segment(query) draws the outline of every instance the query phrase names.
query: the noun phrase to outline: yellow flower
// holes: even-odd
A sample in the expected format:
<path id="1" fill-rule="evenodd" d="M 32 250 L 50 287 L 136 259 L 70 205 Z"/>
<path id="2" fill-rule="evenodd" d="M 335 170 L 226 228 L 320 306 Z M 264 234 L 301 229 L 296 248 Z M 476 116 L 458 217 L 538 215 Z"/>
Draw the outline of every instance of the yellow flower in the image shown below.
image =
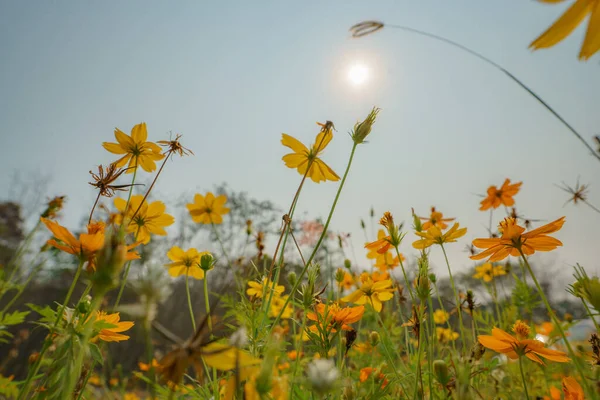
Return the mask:
<path id="1" fill-rule="evenodd" d="M 344 302 L 350 302 L 361 305 L 366 303 L 371 304 L 376 312 L 380 312 L 382 308 L 382 302 L 387 301 L 393 298 L 394 289 L 392 287 L 392 280 L 386 280 L 375 282 L 370 279 L 365 280 L 359 289 L 340 300 Z"/>
<path id="2" fill-rule="evenodd" d="M 114 327 L 106 328 L 101 329 L 99 333 L 92 340 L 98 339 L 108 342 L 117 342 L 129 339 L 129 337 L 120 333 L 129 330 L 134 324 L 133 322 L 125 321 L 121 322 L 119 313 L 108 314 L 102 311 L 96 311 L 96 318 L 95 322 L 102 322 L 114 325 Z"/>
<path id="3" fill-rule="evenodd" d="M 288 295 L 282 296 L 278 295 L 274 295 L 271 301 L 269 312 L 269 317 L 275 318 L 282 312 L 283 306 L 287 300 L 289 296 Z M 281 314 L 281 319 L 288 319 L 292 317 L 293 309 L 291 302 L 288 302 L 282 315 Z"/>
<path id="4" fill-rule="evenodd" d="M 136 393 L 130 392 L 132 393 L 125 393 L 123 400 L 140 400 L 140 396 L 139 398 Z"/>
<path id="5" fill-rule="evenodd" d="M 203 252 L 199 252 L 194 248 L 190 248 L 184 252 L 179 246 L 173 246 L 167 253 L 168 258 L 174 262 L 164 265 L 168 267 L 168 273 L 173 277 L 177 277 L 183 275 L 187 275 L 193 278 L 200 280 L 204 278 L 204 272 L 199 266 L 202 255 L 211 254 L 207 251 Z"/>
<path id="6" fill-rule="evenodd" d="M 116 154 L 123 154 L 125 155 L 114 163 L 118 169 L 129 162 L 127 173 L 133 173 L 139 164 L 146 172 L 151 172 L 155 170 L 156 166 L 155 162 L 164 158 L 159 146 L 151 142 L 147 142 L 147 131 L 145 122 L 133 126 L 130 137 L 117 128 L 115 129 L 114 133 L 118 143 L 103 142 L 103 147 L 110 152 Z"/>
<path id="7" fill-rule="evenodd" d="M 449 317 L 449 314 L 445 311 L 441 309 L 436 309 L 433 315 L 434 322 L 437 324 L 444 324 L 448 321 Z"/>
<path id="8" fill-rule="evenodd" d="M 341 307 L 336 303 L 332 303 L 327 305 L 323 303 L 319 303 L 315 308 L 315 312 L 308 312 L 306 316 L 310 320 L 315 322 L 316 324 L 310 327 L 310 331 L 315 333 L 324 332 L 328 334 L 331 332 L 336 332 L 340 328 L 347 331 L 349 331 L 353 329 L 348 325 L 354 323 L 361 319 L 364 313 L 364 306 L 348 307 Z"/>
<path id="9" fill-rule="evenodd" d="M 457 239 L 465 235 L 467 231 L 467 228 L 458 229 L 459 225 L 460 224 L 456 223 L 445 233 L 441 233 L 443 232 L 436 226 L 432 226 L 425 232 L 414 232 L 423 239 L 418 240 L 413 243 L 413 247 L 417 249 L 424 249 L 436 244 L 442 245 L 444 243 L 456 242 L 456 238 Z"/>
<path id="10" fill-rule="evenodd" d="M 120 211 L 120 215 L 116 215 L 115 223 L 120 224 L 124 218 L 128 221 L 127 232 L 136 234 L 136 241 L 146 244 L 150 241 L 150 234 L 165 236 L 168 233 L 163 228 L 174 224 L 174 217 L 165 213 L 167 207 L 160 201 L 155 201 L 149 204 L 144 200 L 142 195 L 135 195 L 131 197 L 127 211 L 125 208 L 127 204 L 126 200 L 119 198 L 114 199 L 115 207 Z M 130 217 L 134 217 L 132 221 Z"/>
<path id="11" fill-rule="evenodd" d="M 264 294 L 264 289 L 266 289 L 266 292 L 269 293 L 272 287 L 273 283 L 271 280 L 267 280 L 264 277 L 263 280 L 259 282 L 255 281 L 249 281 L 248 284 L 249 287 L 246 292 L 250 297 L 254 296 L 259 298 L 263 298 Z M 276 285 L 274 291 L 274 296 L 282 294 L 285 290 L 284 286 L 280 285 Z"/>
<path id="12" fill-rule="evenodd" d="M 473 275 L 473 278 L 478 279 L 482 279 L 486 282 L 490 282 L 497 276 L 506 275 L 506 271 L 502 265 L 494 265 L 488 262 L 481 265 L 475 267 L 477 273 Z"/>
<path id="13" fill-rule="evenodd" d="M 542 48 L 548 48 L 553 46 L 561 41 L 565 38 L 590 14 L 590 17 L 585 38 L 579 54 L 580 60 L 587 60 L 597 52 L 600 48 L 600 0 L 576 0 L 562 16 L 548 29 L 530 44 L 530 48 L 534 50 Z M 563 0 L 539 0 L 546 3 L 558 3 Z"/>
<path id="14" fill-rule="evenodd" d="M 313 181 L 319 183 L 322 181 L 338 181 L 340 178 L 333 170 L 318 157 L 319 155 L 326 147 L 333 138 L 331 122 L 326 124 L 319 124 L 322 128 L 315 140 L 315 144 L 311 146 L 310 150 L 303 144 L 292 136 L 283 133 L 281 143 L 295 152 L 284 155 L 282 159 L 288 168 L 296 168 L 301 175 L 307 174 Z M 310 163 L 310 167 L 307 173 L 307 169 Z"/>
<path id="15" fill-rule="evenodd" d="M 344 276 L 342 281 L 337 284 L 342 288 L 347 290 L 353 287 L 354 285 L 354 278 L 352 274 L 346 271 L 344 271 Z"/>
<path id="16" fill-rule="evenodd" d="M 443 343 L 456 340 L 459 336 L 460 335 L 456 332 L 452 331 L 451 329 L 440 327 L 436 327 L 436 333 L 438 342 Z"/>
<path id="17" fill-rule="evenodd" d="M 419 217 L 419 219 L 426 221 L 422 226 L 422 229 L 425 230 L 429 229 L 432 226 L 436 226 L 441 229 L 446 229 L 447 227 L 446 222 L 451 222 L 456 218 L 443 218 L 443 214 L 441 212 L 437 211 L 435 207 L 431 207 L 431 213 L 430 217 Z"/>
<path id="18" fill-rule="evenodd" d="M 205 224 L 220 224 L 223 222 L 222 215 L 229 213 L 230 209 L 224 206 L 227 200 L 226 195 L 220 195 L 215 197 L 213 193 L 209 192 L 204 196 L 198 193 L 194 197 L 194 203 L 187 203 L 187 208 L 194 222 Z"/>
<path id="19" fill-rule="evenodd" d="M 153 358 L 150 365 L 142 362 L 138 362 L 138 366 L 140 370 L 145 372 L 150 370 L 151 367 L 158 371 L 160 369 L 160 365 L 157 360 Z"/>

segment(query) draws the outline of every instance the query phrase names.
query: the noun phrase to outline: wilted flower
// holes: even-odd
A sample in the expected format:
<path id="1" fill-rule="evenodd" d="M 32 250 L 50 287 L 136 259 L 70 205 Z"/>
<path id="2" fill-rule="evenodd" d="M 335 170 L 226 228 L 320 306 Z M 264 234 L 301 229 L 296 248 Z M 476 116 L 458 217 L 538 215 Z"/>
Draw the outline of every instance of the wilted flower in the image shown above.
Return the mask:
<path id="1" fill-rule="evenodd" d="M 114 185 L 114 182 L 126 171 L 125 169 L 117 168 L 115 164 L 111 164 L 105 168 L 101 165 L 98 166 L 98 174 L 89 171 L 95 182 L 90 182 L 88 183 L 99 190 L 99 195 L 107 197 L 112 197 L 115 193 L 115 191 L 126 191 L 132 184 Z"/>

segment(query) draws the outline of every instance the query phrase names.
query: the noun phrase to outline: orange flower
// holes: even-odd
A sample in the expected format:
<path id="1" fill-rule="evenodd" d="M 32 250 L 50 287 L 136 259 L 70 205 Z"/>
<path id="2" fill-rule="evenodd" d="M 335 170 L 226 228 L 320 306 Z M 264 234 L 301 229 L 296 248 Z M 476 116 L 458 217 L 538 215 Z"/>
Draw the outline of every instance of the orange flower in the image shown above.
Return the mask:
<path id="1" fill-rule="evenodd" d="M 390 235 L 386 236 L 383 230 L 379 230 L 378 235 L 378 239 L 373 242 L 365 244 L 365 248 L 369 250 L 367 257 L 371 259 L 376 258 L 378 254 L 385 254 L 392 246 L 390 241 L 391 239 Z"/>
<path id="2" fill-rule="evenodd" d="M 443 213 L 436 211 L 436 207 L 431 207 L 431 214 L 429 218 L 425 217 L 418 217 L 422 220 L 428 221 L 422 225 L 422 229 L 425 230 L 429 229 L 432 226 L 436 226 L 441 229 L 446 229 L 448 225 L 444 222 L 451 222 L 456 218 L 443 218 Z"/>
<path id="3" fill-rule="evenodd" d="M 561 241 L 547 235 L 561 229 L 565 221 L 565 217 L 562 217 L 550 223 L 525 233 L 525 228 L 518 225 L 516 219 L 512 218 L 506 218 L 499 224 L 499 230 L 502 234 L 500 238 L 482 238 L 473 240 L 473 245 L 478 248 L 487 249 L 480 253 L 469 257 L 474 260 L 479 260 L 489 257 L 488 261 L 492 262 L 502 260 L 509 255 L 516 256 L 520 255 L 519 249 L 526 255 L 531 255 L 538 251 L 551 251 L 562 245 Z"/>
<path id="4" fill-rule="evenodd" d="M 375 376 L 375 380 L 377 383 L 382 382 L 381 389 L 383 389 L 387 386 L 389 382 L 385 376 L 380 370 L 370 367 L 365 367 L 360 370 L 359 380 L 363 384 L 373 373 Z"/>
<path id="5" fill-rule="evenodd" d="M 96 311 L 96 322 L 102 322 L 114 325 L 114 327 L 106 328 L 101 329 L 97 336 L 91 340 L 93 340 L 98 338 L 107 342 L 116 342 L 126 340 L 130 337 L 119 333 L 130 329 L 135 323 L 127 321 L 120 322 L 120 317 L 119 313 L 108 314 L 102 311 Z"/>
<path id="6" fill-rule="evenodd" d="M 343 279 L 340 283 L 339 281 L 339 286 L 347 290 L 352 288 L 354 285 L 354 279 L 352 274 L 346 271 L 345 270 Z"/>
<path id="7" fill-rule="evenodd" d="M 101 222 L 93 222 L 87 225 L 87 233 L 80 234 L 78 239 L 66 228 L 60 225 L 56 222 L 42 217 L 41 220 L 52 233 L 55 238 L 47 241 L 47 244 L 67 253 L 72 254 L 78 257 L 88 263 L 87 270 L 94 270 L 98 251 L 104 246 L 105 238 L 105 225 Z M 126 260 L 140 259 L 139 253 L 131 250 L 139 243 L 135 243 L 126 247 L 127 251 L 126 256 Z"/>
<path id="8" fill-rule="evenodd" d="M 570 377 L 563 377 L 562 384 L 563 392 L 565 396 L 565 400 L 584 400 L 584 392 L 582 388 L 578 382 L 574 378 Z"/>
<path id="9" fill-rule="evenodd" d="M 327 330 L 327 332 L 335 332 L 340 328 L 343 330 L 350 330 L 352 329 L 349 324 L 359 321 L 362 317 L 364 313 L 364 306 L 350 307 L 341 308 L 337 303 L 332 303 L 328 305 L 321 303 L 315 307 L 315 312 L 306 313 L 308 319 L 316 322 L 319 327 L 315 325 L 311 326 L 310 330 L 316 333 L 323 330 Z"/>
<path id="10" fill-rule="evenodd" d="M 517 359 L 521 356 L 525 356 L 533 361 L 543 365 L 544 363 L 539 356 L 543 357 L 551 361 L 562 362 L 568 362 L 570 359 L 562 352 L 545 348 L 543 342 L 533 339 L 523 338 L 518 329 L 515 329 L 520 337 L 516 338 L 508 333 L 498 328 L 492 328 L 492 335 L 479 335 L 478 340 L 483 346 L 497 352 L 502 353 L 511 359 Z M 515 324 L 515 328 L 519 327 L 519 321 Z"/>
<path id="11" fill-rule="evenodd" d="M 503 205 L 509 207 L 515 204 L 513 197 L 519 192 L 522 182 L 510 184 L 510 179 L 507 178 L 499 190 L 496 186 L 490 186 L 487 190 L 487 197 L 481 201 L 481 205 L 480 210 L 483 211 L 493 208 L 495 209 Z"/>
<path id="12" fill-rule="evenodd" d="M 392 252 L 387 252 L 383 254 L 378 254 L 375 260 L 374 267 L 378 268 L 380 271 L 384 272 L 388 270 L 391 270 L 400 265 L 400 259 L 392 254 Z M 401 252 L 400 257 L 402 261 L 405 261 L 405 258 Z"/>
<path id="13" fill-rule="evenodd" d="M 153 358 L 150 365 L 142 362 L 138 362 L 138 366 L 140 370 L 145 372 L 150 370 L 151 367 L 158 371 L 160 369 L 160 365 L 157 360 Z"/>

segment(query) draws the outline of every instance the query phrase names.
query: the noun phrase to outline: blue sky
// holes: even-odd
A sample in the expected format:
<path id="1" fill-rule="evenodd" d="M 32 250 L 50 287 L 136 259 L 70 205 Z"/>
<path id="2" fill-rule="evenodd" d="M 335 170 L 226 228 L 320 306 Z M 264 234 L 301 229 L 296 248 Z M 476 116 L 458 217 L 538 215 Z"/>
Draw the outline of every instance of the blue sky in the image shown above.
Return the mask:
<path id="1" fill-rule="evenodd" d="M 95 199 L 87 171 L 115 159 L 100 144 L 113 139 L 114 126 L 128 132 L 135 123 L 147 122 L 151 140 L 165 139 L 170 131 L 183 134 L 183 142 L 197 154 L 168 164 L 155 193 L 166 200 L 187 192 L 209 190 L 218 182 L 287 208 L 301 176 L 283 166 L 282 131 L 311 144 L 317 131 L 316 121 L 333 120 L 339 131 L 322 158 L 341 175 L 352 144 L 346 133 L 375 106 L 383 108 L 367 145 L 360 147 L 331 227 L 338 231 L 352 232 L 359 255 L 363 242 L 358 222 L 373 205 L 378 215 L 389 209 L 398 220 L 409 219 L 411 206 L 424 215 L 432 204 L 470 229 L 466 236 L 448 252 L 455 269 L 473 267 L 462 248 L 474 237 L 485 236 L 488 214 L 478 211 L 479 197 L 492 184 L 500 185 L 506 177 L 525 183 L 516 199 L 519 211 L 529 217 L 549 221 L 566 214 L 567 223 L 557 236 L 566 244 L 561 250 L 537 258 L 570 275 L 568 267 L 578 261 L 592 271 L 600 271 L 597 227 L 600 216 L 585 207 L 562 206 L 568 196 L 553 185 L 562 181 L 590 183 L 589 200 L 600 205 L 600 164 L 555 118 L 505 76 L 474 57 L 426 38 L 387 28 L 362 40 L 351 39 L 347 28 L 367 18 L 405 25 L 450 38 L 488 56 L 526 82 L 587 138 L 600 132 L 600 70 L 598 55 L 586 64 L 576 60 L 584 33 L 582 27 L 553 49 L 531 53 L 526 47 L 569 6 L 510 0 L 490 2 L 438 1 L 222 2 L 188 1 L 66 2 L 0 2 L 0 116 L 2 132 L 0 191 L 7 194 L 11 170 L 42 171 L 52 175 L 48 195 L 65 194 L 70 198 L 63 223 L 74 229 Z M 327 214 L 337 184 L 309 184 L 302 194 L 300 209 L 315 217 Z M 359 61 L 371 68 L 371 81 L 360 87 L 352 87 L 345 76 L 349 66 Z M 432 252 L 436 271 L 444 271 L 437 251 Z M 408 241 L 402 250 L 411 254 Z"/>

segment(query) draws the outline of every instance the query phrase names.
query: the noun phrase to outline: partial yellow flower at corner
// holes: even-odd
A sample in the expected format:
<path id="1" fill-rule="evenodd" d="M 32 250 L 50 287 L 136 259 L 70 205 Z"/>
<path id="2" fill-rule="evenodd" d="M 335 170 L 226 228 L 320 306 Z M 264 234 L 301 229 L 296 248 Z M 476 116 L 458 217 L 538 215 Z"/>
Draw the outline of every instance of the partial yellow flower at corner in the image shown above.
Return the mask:
<path id="1" fill-rule="evenodd" d="M 585 18 L 589 15 L 589 21 L 586 33 L 579 55 L 580 60 L 587 60 L 600 50 L 600 0 L 576 0 L 558 20 L 529 45 L 534 50 L 545 48 L 550 48 L 564 39 L 573 32 L 573 30 L 579 26 Z M 538 0 L 545 3 L 558 3 L 564 0 Z"/>
<path id="2" fill-rule="evenodd" d="M 103 142 L 103 147 L 110 152 L 114 154 L 124 154 L 120 159 L 114 162 L 117 168 L 122 167 L 129 163 L 127 173 L 133 173 L 138 165 L 147 172 L 153 172 L 156 168 L 156 162 L 164 158 L 164 156 L 161 152 L 161 148 L 156 144 L 151 142 L 147 142 L 147 129 L 145 123 L 141 123 L 134 126 L 131 131 L 131 136 L 127 135 L 116 127 L 114 133 L 118 143 Z"/>
<path id="3" fill-rule="evenodd" d="M 227 197 L 224 195 L 220 195 L 215 197 L 213 193 L 209 192 L 204 196 L 200 194 L 195 194 L 193 203 L 188 203 L 186 206 L 192 218 L 195 223 L 210 224 L 221 224 L 223 220 L 222 216 L 229 213 L 230 209 L 224 206 L 227 201 Z"/>
<path id="4" fill-rule="evenodd" d="M 186 275 L 199 280 L 204 279 L 205 272 L 199 266 L 202 255 L 211 254 L 207 251 L 203 252 L 198 252 L 196 248 L 191 248 L 185 251 L 178 246 L 174 246 L 168 251 L 167 256 L 172 262 L 165 265 L 168 269 L 168 273 L 173 277 L 177 277 L 182 275 Z"/>
<path id="5" fill-rule="evenodd" d="M 315 142 L 309 150 L 306 146 L 292 136 L 283 133 L 281 143 L 285 146 L 293 150 L 293 153 L 285 154 L 282 159 L 287 167 L 297 169 L 301 176 L 305 174 L 317 183 L 324 181 L 338 181 L 340 178 L 333 170 L 318 157 L 319 155 L 326 147 L 333 138 L 332 129 L 333 125 L 331 123 L 319 124 L 322 128 L 316 137 Z M 309 163 L 311 164 L 307 174 Z"/>
<path id="6" fill-rule="evenodd" d="M 115 198 L 114 201 L 115 206 L 120 213 L 115 218 L 115 223 L 120 225 L 124 217 L 128 221 L 127 232 L 132 233 L 136 236 L 136 241 L 146 244 L 149 242 L 152 234 L 163 236 L 168 235 L 164 228 L 171 225 L 175 222 L 173 216 L 165 213 L 166 207 L 164 203 L 160 201 L 156 201 L 149 203 L 143 199 L 143 195 L 135 195 L 131 197 L 127 210 L 125 210 L 127 203 L 125 199 L 121 198 Z M 132 221 L 131 217 L 134 217 Z"/>

